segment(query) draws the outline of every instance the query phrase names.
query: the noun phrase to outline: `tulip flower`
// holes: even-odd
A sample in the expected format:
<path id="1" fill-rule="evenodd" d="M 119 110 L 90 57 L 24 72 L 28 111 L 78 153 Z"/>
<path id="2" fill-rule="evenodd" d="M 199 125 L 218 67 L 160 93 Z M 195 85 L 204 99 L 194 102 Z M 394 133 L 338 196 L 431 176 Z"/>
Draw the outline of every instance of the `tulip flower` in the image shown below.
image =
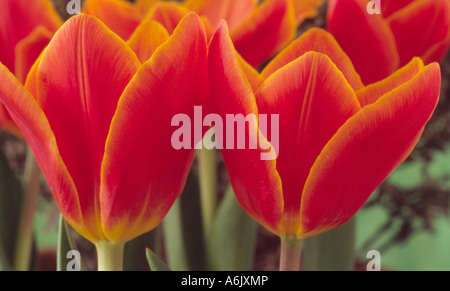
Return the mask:
<path id="1" fill-rule="evenodd" d="M 329 0 L 326 25 L 328 31 L 332 33 L 340 45 L 349 56 L 365 84 L 373 83 L 387 77 L 401 67 L 408 63 L 414 57 L 421 57 L 426 64 L 441 61 L 446 54 L 450 45 L 450 0 L 435 0 L 431 1 L 423 0 L 385 0 L 368 2 L 364 0 Z M 377 8 L 381 8 L 381 14 L 377 14 Z M 371 7 L 372 3 L 381 7 Z"/>
<path id="2" fill-rule="evenodd" d="M 164 26 L 170 34 L 183 16 L 192 11 L 200 15 L 209 35 L 213 34 L 214 30 L 222 19 L 226 20 L 230 27 L 233 40 L 237 49 L 247 62 L 254 66 L 258 66 L 276 53 L 294 39 L 298 25 L 308 18 L 317 16 L 317 8 L 322 4 L 322 0 L 266 0 L 260 5 L 257 0 L 187 0 L 180 4 L 174 1 L 139 0 L 134 4 L 121 0 L 88 0 L 82 9 L 85 13 L 95 15 L 109 27 L 123 38 L 128 39 L 141 21 L 157 20 Z"/>
<path id="3" fill-rule="evenodd" d="M 78 232 L 97 246 L 99 258 L 99 269 L 119 269 L 124 243 L 152 229 L 158 225 L 182 190 L 194 156 L 194 150 L 174 150 L 171 144 L 171 119 L 175 114 L 184 113 L 190 116 L 195 105 L 203 105 L 207 97 L 207 41 L 202 23 L 196 14 L 188 14 L 181 21 L 171 37 L 155 51 L 148 61 L 141 64 L 136 55 L 125 42 L 94 17 L 82 14 L 67 21 L 57 32 L 49 45 L 30 71 L 24 88 L 4 65 L 0 65 L 0 100 L 8 110 L 32 149 L 48 183 L 57 205 L 66 219 Z"/>
<path id="4" fill-rule="evenodd" d="M 62 20 L 54 8 L 50 0 L 2 0 L 0 3 L 0 62 L 4 64 L 21 82 L 25 82 L 26 77 L 30 68 L 46 45 L 47 45 L 55 31 L 61 26 Z M 9 132 L 21 138 L 21 133 L 3 106 L 0 106 L 0 125 Z"/>
<path id="5" fill-rule="evenodd" d="M 331 35 L 320 29 L 311 30 L 280 53 L 260 75 L 237 55 L 226 26 L 223 22 L 211 41 L 209 52 L 209 74 L 211 97 L 211 111 L 224 118 L 230 114 L 255 115 L 261 118 L 253 121 L 249 117 L 246 126 L 249 143 L 259 147 L 236 149 L 225 147 L 221 151 L 233 189 L 244 210 L 253 218 L 282 239 L 282 251 L 281 270 L 299 268 L 300 249 L 299 241 L 339 226 L 351 218 L 361 207 L 378 185 L 408 156 L 419 139 L 437 103 L 440 89 L 440 67 L 435 62 L 425 67 L 421 60 L 416 58 L 388 78 L 365 88 L 351 62 Z M 262 115 L 279 115 L 279 141 L 273 142 L 270 135 L 259 127 Z M 274 153 L 271 159 L 261 159 L 261 153 Z M 221 144 L 227 144 L 222 140 L 217 140 Z"/>

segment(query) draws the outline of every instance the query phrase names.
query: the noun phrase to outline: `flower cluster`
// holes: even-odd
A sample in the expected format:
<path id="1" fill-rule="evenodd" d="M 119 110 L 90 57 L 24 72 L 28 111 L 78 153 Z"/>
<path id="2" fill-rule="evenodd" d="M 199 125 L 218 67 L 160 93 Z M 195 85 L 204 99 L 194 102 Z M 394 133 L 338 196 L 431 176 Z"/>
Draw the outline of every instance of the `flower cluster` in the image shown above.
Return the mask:
<path id="1" fill-rule="evenodd" d="M 240 137 L 238 133 L 216 135 L 216 142 L 222 144 L 221 152 L 233 190 L 242 208 L 255 220 L 285 241 L 305 239 L 341 225 L 354 215 L 383 180 L 407 158 L 417 143 L 438 102 L 441 78 L 439 63 L 450 47 L 450 0 L 382 0 L 381 14 L 368 14 L 365 0 L 327 0 L 326 29 L 313 28 L 298 37 L 297 29 L 305 19 L 316 17 L 322 0 L 189 0 L 183 2 L 140 0 L 133 3 L 122 0 L 86 0 L 81 13 L 64 22 L 48 0 L 1 0 L 0 7 L 0 126 L 26 141 L 32 150 L 60 210 L 72 227 L 98 247 L 100 254 L 104 244 L 123 244 L 159 225 L 183 190 L 195 156 L 195 147 L 211 126 L 231 115 L 246 117 L 240 127 L 248 139 L 243 146 L 231 147 Z M 196 119 L 194 108 L 199 106 L 215 120 L 195 130 L 190 147 L 173 147 L 174 116 L 182 114 L 192 120 Z M 261 115 L 277 116 L 277 126 L 269 134 Z M 274 155 L 269 159 L 260 159 L 268 150 Z"/>

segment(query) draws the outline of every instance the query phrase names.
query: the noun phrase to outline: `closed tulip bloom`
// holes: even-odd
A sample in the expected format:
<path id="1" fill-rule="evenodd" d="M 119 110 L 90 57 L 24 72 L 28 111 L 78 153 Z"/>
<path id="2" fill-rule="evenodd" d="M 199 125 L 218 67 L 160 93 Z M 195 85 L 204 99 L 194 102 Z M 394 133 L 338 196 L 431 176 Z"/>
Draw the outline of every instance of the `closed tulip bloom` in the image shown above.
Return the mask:
<path id="1" fill-rule="evenodd" d="M 171 144 L 171 119 L 175 114 L 182 113 L 193 115 L 192 108 L 196 105 L 203 105 L 207 97 L 207 45 L 205 31 L 199 18 L 194 14 L 188 14 L 182 20 L 170 38 L 155 50 L 149 60 L 141 64 L 136 55 L 125 42 L 94 17 L 83 15 L 73 17 L 63 25 L 32 69 L 24 87 L 4 66 L 0 64 L 0 100 L 5 105 L 33 151 L 59 208 L 66 219 L 80 234 L 97 245 L 99 252 L 106 258 L 115 256 L 102 252 L 104 244 L 122 246 L 126 242 L 156 227 L 161 221 L 183 189 L 194 155 L 194 150 L 174 150 Z M 101 265 L 100 269 L 109 268 Z"/>
<path id="2" fill-rule="evenodd" d="M 53 6 L 50 0 L 2 0 L 0 3 L 0 62 L 5 66 L 23 83 L 25 80 L 29 70 L 49 41 L 56 30 L 61 26 L 63 22 Z M 0 105 L 0 126 L 9 132 L 21 138 L 20 131 L 12 120 L 9 114 L 4 107 Z"/>
<path id="3" fill-rule="evenodd" d="M 211 97 L 211 110 L 223 118 L 230 114 L 279 116 L 279 131 L 275 135 L 272 128 L 270 136 L 259 128 L 259 121 L 246 123 L 249 143 L 259 145 L 257 149 L 231 149 L 226 147 L 221 151 L 233 189 L 244 210 L 257 221 L 284 240 L 302 240 L 339 226 L 351 218 L 361 207 L 375 189 L 410 153 L 419 139 L 437 103 L 440 89 L 440 67 L 435 63 L 425 66 L 421 60 L 416 58 L 386 79 L 367 87 L 363 86 L 350 61 L 331 35 L 320 29 L 311 30 L 284 50 L 259 74 L 239 57 L 234 48 L 225 24 L 222 24 L 211 41 L 209 53 L 209 70 Z M 261 153 L 268 152 L 267 142 L 271 145 L 272 159 L 261 159 Z M 278 133 L 280 138 L 274 143 L 273 139 Z"/>
<path id="4" fill-rule="evenodd" d="M 140 23 L 152 20 L 160 22 L 167 30 L 171 34 L 182 17 L 192 11 L 200 15 L 207 31 L 207 36 L 212 36 L 216 27 L 222 19 L 226 20 L 230 28 L 232 38 L 239 53 L 253 66 L 258 66 L 276 53 L 294 39 L 298 27 L 305 19 L 315 17 L 318 7 L 322 4 L 322 0 L 266 0 L 259 4 L 257 0 L 187 0 L 181 3 L 173 1 L 137 0 L 135 4 L 122 0 L 88 0 L 83 8 L 84 12 L 98 17 L 109 27 L 123 38 L 128 39 Z"/>
<path id="5" fill-rule="evenodd" d="M 441 61 L 448 51 L 450 44 L 450 0 L 385 0 L 368 2 L 364 0 L 329 0 L 326 27 L 332 33 L 338 42 L 351 59 L 357 71 L 361 76 L 364 83 L 369 84 L 387 77 L 399 68 L 410 62 L 413 57 L 421 57 L 425 64 Z"/>

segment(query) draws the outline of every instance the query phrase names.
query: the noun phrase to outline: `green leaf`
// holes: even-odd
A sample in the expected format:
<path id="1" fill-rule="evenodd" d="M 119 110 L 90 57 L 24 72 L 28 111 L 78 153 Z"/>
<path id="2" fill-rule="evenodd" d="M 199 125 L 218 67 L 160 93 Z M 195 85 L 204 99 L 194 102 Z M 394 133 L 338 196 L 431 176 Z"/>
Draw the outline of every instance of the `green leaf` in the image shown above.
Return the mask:
<path id="1" fill-rule="evenodd" d="M 0 149 L 0 247 L 4 246 L 0 252 L 0 265 L 8 269 L 13 265 L 17 235 L 18 221 L 19 223 L 23 197 L 23 189 L 19 179 L 11 169 L 3 152 Z"/>
<path id="2" fill-rule="evenodd" d="M 202 227 L 202 220 L 200 203 L 198 179 L 196 174 L 191 170 L 187 179 L 186 185 L 181 195 L 174 204 L 165 218 L 163 222 L 163 226 L 167 259 L 169 267 L 175 271 L 199 271 L 204 270 L 205 264 L 204 243 Z"/>
<path id="3" fill-rule="evenodd" d="M 65 220 L 61 214 L 60 216 L 58 228 L 57 254 L 57 271 L 66 271 L 69 260 L 66 255 L 71 251 L 77 251 L 76 246 L 71 237 L 68 224 Z M 84 271 L 85 267 L 81 263 L 81 270 Z"/>
<path id="4" fill-rule="evenodd" d="M 148 261 L 144 255 L 145 250 L 148 248 L 155 250 L 157 253 L 160 248 L 161 228 L 157 226 L 157 228 L 147 233 L 136 238 L 129 242 L 125 245 L 124 256 L 124 260 L 123 271 L 150 271 Z"/>
<path id="5" fill-rule="evenodd" d="M 148 263 L 150 267 L 151 271 L 172 271 L 155 253 L 148 248 L 146 250 L 146 255 Z"/>
<path id="6" fill-rule="evenodd" d="M 239 204 L 231 187 L 229 187 L 217 213 L 208 241 L 207 247 L 208 251 L 208 269 L 214 271 L 247 271 L 252 269 L 254 254 L 257 229 L 257 222 L 247 215 Z"/>

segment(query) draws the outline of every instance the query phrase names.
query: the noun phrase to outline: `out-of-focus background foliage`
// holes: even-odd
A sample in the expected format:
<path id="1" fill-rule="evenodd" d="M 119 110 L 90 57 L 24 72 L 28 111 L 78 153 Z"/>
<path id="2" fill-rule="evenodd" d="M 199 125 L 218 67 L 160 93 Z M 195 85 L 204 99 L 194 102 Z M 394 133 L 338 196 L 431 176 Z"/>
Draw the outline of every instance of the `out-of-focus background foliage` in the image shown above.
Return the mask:
<path id="1" fill-rule="evenodd" d="M 397 169 L 386 182 L 382 184 L 356 216 L 356 244 L 355 255 L 357 262 L 355 268 L 365 269 L 365 264 L 370 260 L 365 257 L 368 251 L 374 249 L 380 251 L 382 268 L 388 270 L 450 270 L 450 219 L 449 215 L 450 203 L 450 54 L 442 64 L 442 94 L 437 110 L 427 128 L 421 141 L 408 160 Z M 35 219 L 36 244 L 39 251 L 39 269 L 55 269 L 57 232 L 59 213 L 48 190 L 43 187 Z M 278 269 L 279 239 L 260 227 L 258 231 L 253 268 L 257 270 L 274 270 Z M 24 157 L 26 148 L 24 144 L 0 130 L 0 145 L 13 169 L 20 175 L 23 170 Z M 77 244 L 84 257 L 95 257 L 93 246 L 74 233 Z M 308 21 L 300 28 L 299 33 L 313 26 L 323 27 L 325 6 L 317 19 Z M 219 189 L 222 195 L 227 184 L 227 175 L 219 157 L 218 164 L 219 170 Z M 66 19 L 65 8 L 68 0 L 53 0 L 61 13 Z M 93 269 L 95 263 L 85 260 L 87 269 Z M 159 252 L 164 259 L 164 247 Z"/>

